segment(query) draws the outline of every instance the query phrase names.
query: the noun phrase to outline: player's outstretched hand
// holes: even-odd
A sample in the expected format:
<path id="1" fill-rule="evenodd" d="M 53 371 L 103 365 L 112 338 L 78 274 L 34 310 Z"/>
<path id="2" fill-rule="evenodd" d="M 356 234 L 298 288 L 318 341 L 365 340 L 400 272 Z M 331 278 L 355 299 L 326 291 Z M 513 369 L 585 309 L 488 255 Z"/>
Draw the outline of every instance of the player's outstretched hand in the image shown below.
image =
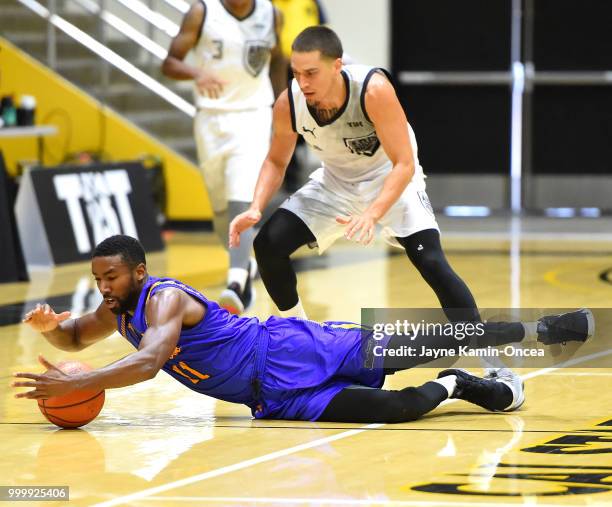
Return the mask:
<path id="1" fill-rule="evenodd" d="M 19 393 L 15 395 L 16 398 L 39 399 L 47 399 L 54 396 L 60 396 L 72 391 L 75 389 L 75 376 L 65 374 L 56 366 L 48 361 L 41 355 L 38 356 L 39 361 L 47 370 L 44 374 L 26 373 L 15 373 L 14 377 L 29 379 L 31 380 L 13 382 L 12 387 L 31 387 L 35 389 Z"/>
<path id="2" fill-rule="evenodd" d="M 63 321 L 69 319 L 71 315 L 68 310 L 57 315 L 48 304 L 37 304 L 35 308 L 26 314 L 22 322 L 30 325 L 35 331 L 42 332 L 50 331 L 56 328 Z"/>
<path id="3" fill-rule="evenodd" d="M 230 248 L 238 247 L 240 244 L 240 234 L 254 225 L 258 223 L 261 219 L 261 211 L 250 209 L 236 216 L 231 222 L 229 232 L 229 244 Z"/>
<path id="4" fill-rule="evenodd" d="M 355 240 L 355 241 L 364 245 L 370 244 L 374 237 L 376 222 L 374 218 L 367 213 L 363 213 L 362 215 L 344 216 L 336 216 L 336 222 L 346 226 L 345 231 L 345 237 L 350 240 L 358 233 L 359 233 Z"/>
<path id="5" fill-rule="evenodd" d="M 201 71 L 194 81 L 201 93 L 210 97 L 210 98 L 217 99 L 223 92 L 223 87 L 229 83 L 221 79 L 216 75 L 209 71 Z"/>

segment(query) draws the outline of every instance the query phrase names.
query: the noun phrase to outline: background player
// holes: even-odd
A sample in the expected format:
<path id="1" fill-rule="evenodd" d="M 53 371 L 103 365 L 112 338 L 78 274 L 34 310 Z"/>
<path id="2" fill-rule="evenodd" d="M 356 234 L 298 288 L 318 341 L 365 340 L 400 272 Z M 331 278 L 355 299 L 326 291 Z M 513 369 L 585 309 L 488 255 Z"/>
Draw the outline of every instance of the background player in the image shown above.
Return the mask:
<path id="1" fill-rule="evenodd" d="M 228 246 L 228 229 L 230 220 L 247 208 L 252 196 L 259 168 L 269 146 L 271 123 L 271 106 L 274 99 L 273 84 L 278 94 L 286 85 L 286 66 L 278 41 L 283 19 L 268 0 L 207 0 L 195 2 L 185 15 L 179 32 L 172 42 L 168 54 L 162 66 L 163 73 L 170 78 L 181 80 L 194 80 L 195 100 L 198 111 L 194 123 L 194 129 L 200 168 L 203 174 L 214 213 L 214 228 L 224 246 Z M 230 251 L 230 267 L 227 279 L 227 289 L 220 295 L 220 304 L 234 313 L 241 313 L 253 302 L 251 280 L 256 270 L 254 262 L 249 263 L 254 232 L 245 237 L 242 247 Z M 196 67 L 186 63 L 185 58 L 190 50 L 195 53 Z"/>
<path id="2" fill-rule="evenodd" d="M 227 401 L 247 404 L 256 418 L 344 421 L 351 422 L 401 422 L 415 419 L 428 412 L 450 396 L 467 400 L 490 410 L 513 410 L 523 402 L 521 380 L 508 370 L 494 379 L 481 379 L 461 370 L 444 370 L 435 381 L 397 391 L 380 389 L 386 375 L 398 370 L 386 367 L 385 357 L 370 354 L 373 333 L 362 335 L 362 329 L 347 329 L 300 319 L 270 318 L 263 324 L 255 318 L 240 318 L 227 312 L 195 290 L 174 279 L 153 277 L 147 274 L 144 250 L 138 241 L 127 236 L 111 236 L 98 245 L 93 253 L 92 271 L 104 300 L 95 312 L 69 321 L 69 312 L 57 314 L 47 305 L 39 305 L 25 316 L 24 321 L 41 333 L 55 346 L 64 350 L 80 350 L 110 335 L 117 329 L 138 351 L 107 366 L 90 372 L 69 376 L 41 357 L 41 362 L 49 371 L 43 374 L 17 373 L 14 387 L 31 387 L 35 389 L 15 395 L 21 398 L 44 399 L 79 389 L 100 390 L 127 386 L 153 378 L 162 369 L 191 390 Z M 584 341 L 589 337 L 589 313 L 581 311 L 554 317 L 545 317 L 538 322 L 537 336 L 540 341 L 551 344 L 567 340 Z M 499 345 L 523 340 L 532 326 L 519 323 L 486 323 L 488 332 L 474 346 Z M 429 347 L 458 347 L 460 341 L 448 336 L 407 337 L 403 335 L 374 342 L 386 348 L 400 348 L 408 344 Z M 430 361 L 431 357 L 421 356 L 406 367 Z M 564 328 L 573 328 L 573 334 L 558 331 Z"/>
<path id="3" fill-rule="evenodd" d="M 327 24 L 327 17 L 321 3 L 317 0 L 271 0 L 275 7 L 282 13 L 284 22 L 281 33 L 281 47 L 284 57 L 289 61 L 291 54 L 291 45 L 295 38 L 307 27 Z M 283 183 L 284 189 L 288 192 L 293 192 L 298 189 L 303 181 L 302 173 L 308 169 L 306 165 L 307 149 L 304 142 L 300 137 L 297 142 L 295 150 L 289 163 Z M 288 66 L 288 82 L 293 78 L 291 70 Z"/>
<path id="4" fill-rule="evenodd" d="M 302 245 L 317 243 L 320 254 L 343 235 L 366 244 L 372 241 L 376 224 L 383 226 L 383 236 L 392 245 L 404 248 L 409 258 L 433 290 L 450 320 L 479 320 L 475 299 L 466 285 L 450 267 L 441 248 L 438 226 L 425 190 L 424 174 L 418 161 L 416 140 L 386 72 L 382 69 L 358 65 L 342 65 L 342 45 L 336 34 L 329 27 L 306 28 L 293 42 L 291 64 L 295 78 L 289 89 L 278 98 L 274 106 L 273 137 L 269 152 L 263 164 L 250 209 L 235 218 L 230 227 L 230 246 L 239 247 L 241 235 L 261 219 L 261 214 L 282 183 L 287 164 L 299 133 L 323 161 L 323 167 L 313 173 L 309 182 L 287 199 L 262 227 L 254 243 L 261 276 L 267 290 L 283 316 L 306 316 L 297 292 L 297 280 L 289 256 Z"/>

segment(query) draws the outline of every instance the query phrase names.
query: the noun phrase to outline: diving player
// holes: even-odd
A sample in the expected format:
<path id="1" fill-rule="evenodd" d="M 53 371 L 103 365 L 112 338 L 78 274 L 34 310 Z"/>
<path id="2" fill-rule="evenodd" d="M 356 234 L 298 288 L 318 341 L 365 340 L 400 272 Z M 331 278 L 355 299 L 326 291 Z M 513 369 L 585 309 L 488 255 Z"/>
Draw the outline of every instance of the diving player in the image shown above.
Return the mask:
<path id="1" fill-rule="evenodd" d="M 381 389 L 386 375 L 398 370 L 387 367 L 384 355 L 371 354 L 372 332 L 355 328 L 349 329 L 302 319 L 271 317 L 266 321 L 232 315 L 194 289 L 174 279 L 153 277 L 147 273 L 144 249 L 136 239 L 121 235 L 108 238 L 95 247 L 92 260 L 92 271 L 104 300 L 95 312 L 73 319 L 68 312 L 57 314 L 47 305 L 39 305 L 25 316 L 24 321 L 43 334 L 50 343 L 63 350 L 78 351 L 118 331 L 138 350 L 107 366 L 90 372 L 67 376 L 41 356 L 40 361 L 48 370 L 45 374 L 17 373 L 13 387 L 29 387 L 34 389 L 16 394 L 18 398 L 45 399 L 79 389 L 100 390 L 127 386 L 151 379 L 162 369 L 190 389 L 222 400 L 248 405 L 255 418 L 392 423 L 414 420 L 433 409 L 448 397 L 460 398 L 490 410 L 515 410 L 524 400 L 521 379 L 508 370 L 501 370 L 495 379 L 481 379 L 462 370 L 452 369 L 441 372 L 439 378 L 420 386 L 394 391 Z M 588 309 L 540 319 L 537 324 L 537 339 L 547 345 L 570 340 L 583 342 L 592 334 L 592 316 Z M 486 323 L 487 331 L 474 346 L 499 345 L 523 340 L 534 326 L 520 323 Z M 443 335 L 422 337 L 392 336 L 377 340 L 376 344 L 386 350 L 403 348 L 408 344 L 427 347 L 457 347 L 462 341 Z M 423 356 L 408 367 L 431 360 Z"/>

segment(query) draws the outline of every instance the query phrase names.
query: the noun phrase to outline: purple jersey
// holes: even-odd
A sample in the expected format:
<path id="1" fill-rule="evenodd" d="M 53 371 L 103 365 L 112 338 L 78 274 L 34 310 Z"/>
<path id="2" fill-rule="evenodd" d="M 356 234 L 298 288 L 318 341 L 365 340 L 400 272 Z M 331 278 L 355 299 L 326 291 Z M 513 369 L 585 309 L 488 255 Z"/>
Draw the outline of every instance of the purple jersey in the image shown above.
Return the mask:
<path id="1" fill-rule="evenodd" d="M 229 313 L 194 289 L 174 279 L 149 277 L 142 289 L 134 316 L 123 314 L 117 318 L 119 332 L 137 349 L 148 326 L 145 313 L 147 301 L 156 292 L 171 287 L 183 290 L 206 307 L 206 315 L 196 326 L 182 329 L 176 348 L 162 368 L 167 373 L 194 391 L 226 401 L 247 404 L 256 418 L 316 420 L 334 396 L 345 387 L 355 384 L 380 388 L 385 378 L 380 364 L 373 364 L 371 368 L 365 368 L 361 328 L 348 329 L 305 320 L 270 317 L 264 324 L 255 318 L 242 318 Z"/>

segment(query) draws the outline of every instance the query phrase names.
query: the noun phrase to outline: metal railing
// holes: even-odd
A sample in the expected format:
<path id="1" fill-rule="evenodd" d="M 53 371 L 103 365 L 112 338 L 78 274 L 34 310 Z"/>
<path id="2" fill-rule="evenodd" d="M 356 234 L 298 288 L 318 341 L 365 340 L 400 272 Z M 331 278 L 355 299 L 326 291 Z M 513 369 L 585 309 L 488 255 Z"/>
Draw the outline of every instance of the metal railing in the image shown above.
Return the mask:
<path id="1" fill-rule="evenodd" d="M 97 55 L 111 65 L 145 87 L 176 108 L 191 117 L 195 116 L 196 110 L 194 106 L 147 74 L 119 54 L 108 48 L 102 35 L 102 43 L 57 14 L 56 0 L 49 0 L 47 9 L 35 0 L 16 0 L 33 12 L 48 21 L 47 36 L 47 57 L 49 66 L 55 69 L 57 60 L 56 55 L 56 36 L 55 29 L 58 29 Z M 104 0 L 99 5 L 91 0 L 71 0 L 99 18 L 100 24 L 106 23 L 161 61 L 168 52 L 158 44 L 106 9 Z M 178 31 L 178 26 L 160 14 L 156 13 L 156 17 L 142 18 L 170 36 Z M 133 12 L 150 14 L 152 11 L 138 0 L 116 0 L 122 3 L 129 4 Z M 182 5 L 178 1 L 170 2 L 166 0 L 168 4 Z M 154 25 L 151 19 L 156 20 Z"/>

